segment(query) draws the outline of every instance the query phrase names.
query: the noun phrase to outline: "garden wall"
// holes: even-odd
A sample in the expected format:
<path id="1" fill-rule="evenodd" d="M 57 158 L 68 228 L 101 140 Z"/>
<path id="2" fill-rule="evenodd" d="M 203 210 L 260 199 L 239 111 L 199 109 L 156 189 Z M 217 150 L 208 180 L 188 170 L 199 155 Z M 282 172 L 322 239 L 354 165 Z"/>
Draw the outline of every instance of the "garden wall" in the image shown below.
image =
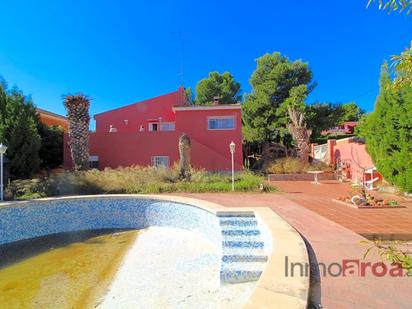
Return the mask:
<path id="1" fill-rule="evenodd" d="M 314 179 L 314 175 L 312 174 L 306 173 L 308 174 L 269 174 L 268 177 L 268 181 L 313 181 Z M 336 180 L 336 175 L 333 173 L 323 173 L 318 175 L 318 180 Z"/>
<path id="2" fill-rule="evenodd" d="M 345 138 L 347 139 L 337 140 L 333 148 L 333 162 L 337 162 L 339 160 L 344 163 L 348 165 L 350 169 L 350 173 L 349 178 L 352 182 L 358 183 L 362 182 L 364 170 L 373 168 L 374 166 L 372 159 L 366 150 L 366 145 L 362 142 L 355 138 Z"/>
<path id="3" fill-rule="evenodd" d="M 374 164 L 371 157 L 367 152 L 365 143 L 355 137 L 350 137 L 338 140 L 329 139 L 327 144 L 317 145 L 312 144 L 312 156 L 316 155 L 316 149 L 323 148 L 327 149 L 326 155 L 320 160 L 331 166 L 336 167 L 338 163 L 344 166 L 344 173 L 347 179 L 355 183 L 360 183 L 363 181 L 364 171 L 374 168 Z M 381 175 L 376 170 L 372 174 L 368 174 L 365 179 L 366 181 L 377 177 L 382 179 Z"/>

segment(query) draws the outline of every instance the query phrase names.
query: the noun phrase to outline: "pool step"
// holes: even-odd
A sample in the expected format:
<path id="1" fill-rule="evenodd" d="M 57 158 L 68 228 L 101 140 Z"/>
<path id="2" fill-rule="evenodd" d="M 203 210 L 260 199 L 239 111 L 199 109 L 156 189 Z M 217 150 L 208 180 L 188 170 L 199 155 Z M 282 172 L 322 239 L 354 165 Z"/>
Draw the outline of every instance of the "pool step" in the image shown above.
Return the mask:
<path id="1" fill-rule="evenodd" d="M 261 239 L 261 234 L 258 228 L 257 220 L 252 212 L 247 212 L 243 214 L 242 212 L 223 212 L 218 214 L 219 220 L 222 231 L 222 261 L 220 275 L 220 279 L 222 283 L 236 283 L 254 281 L 259 279 L 268 259 L 267 254 L 264 249 L 264 243 Z"/>
<path id="2" fill-rule="evenodd" d="M 242 229 L 222 229 L 222 236 L 229 236 L 233 237 L 240 236 L 238 237 L 251 236 L 260 236 L 260 231 L 255 229 L 246 229 L 248 230 Z"/>
<path id="3" fill-rule="evenodd" d="M 261 238 L 260 235 L 251 235 L 233 236 L 228 236 L 222 235 L 222 239 L 226 241 L 239 242 L 249 241 L 256 242 L 260 242 Z"/>
<path id="4" fill-rule="evenodd" d="M 252 211 L 220 211 L 215 214 L 219 217 L 255 217 L 254 212 Z"/>
<path id="5" fill-rule="evenodd" d="M 251 226 L 256 227 L 257 225 L 257 221 L 256 219 L 252 219 L 252 217 L 238 217 L 240 218 L 234 217 L 230 217 L 229 219 L 226 217 L 221 217 L 220 221 L 220 225 L 223 226 L 230 226 L 245 227 L 249 227 Z"/>
<path id="6" fill-rule="evenodd" d="M 221 270 L 220 274 L 220 278 L 221 282 L 228 283 L 240 283 L 254 281 L 260 280 L 259 279 L 262 273 L 262 271 L 237 270 L 235 271 L 223 271 Z"/>
<path id="7" fill-rule="evenodd" d="M 242 247 L 244 248 L 236 247 L 222 247 L 222 254 L 225 255 L 250 255 L 267 256 L 267 254 L 264 248 L 248 248 Z"/>
<path id="8" fill-rule="evenodd" d="M 227 247 L 244 248 L 263 248 L 264 246 L 264 242 L 260 241 L 242 241 L 236 240 L 238 241 L 232 240 L 226 240 L 222 241 L 222 243 L 223 248 Z"/>
<path id="9" fill-rule="evenodd" d="M 268 258 L 268 256 L 266 255 L 256 255 L 236 254 L 234 255 L 223 255 L 222 258 L 222 262 L 228 263 L 239 262 L 267 262 Z"/>
<path id="10" fill-rule="evenodd" d="M 262 262 L 235 262 L 233 263 L 223 263 L 220 273 L 220 278 L 226 283 L 238 283 L 243 282 L 254 281 L 258 280 L 260 276 L 263 271 L 266 264 Z"/>

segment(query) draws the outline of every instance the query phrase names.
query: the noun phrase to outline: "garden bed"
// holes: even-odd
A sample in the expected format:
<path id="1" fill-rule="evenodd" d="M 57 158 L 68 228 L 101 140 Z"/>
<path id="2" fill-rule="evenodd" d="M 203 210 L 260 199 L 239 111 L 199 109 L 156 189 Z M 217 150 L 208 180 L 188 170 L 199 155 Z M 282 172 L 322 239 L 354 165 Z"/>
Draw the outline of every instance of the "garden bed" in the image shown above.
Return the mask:
<path id="1" fill-rule="evenodd" d="M 180 179 L 178 167 L 174 167 L 170 169 L 134 166 L 124 168 L 99 170 L 95 169 L 81 172 L 67 172 L 39 178 L 13 181 L 6 187 L 6 198 L 21 200 L 66 195 L 122 194 L 138 194 L 171 193 L 175 192 L 188 193 L 219 192 L 232 192 L 232 181 L 231 176 L 224 173 L 213 173 L 202 170 L 191 170 L 188 179 Z M 245 171 L 235 173 L 235 192 L 271 192 L 277 189 L 265 183 L 264 178 L 251 172 Z"/>
<path id="2" fill-rule="evenodd" d="M 335 199 L 332 199 L 332 201 L 340 204 L 354 208 L 361 209 L 387 209 L 402 208 L 406 208 L 406 206 L 399 205 L 395 205 L 391 206 L 392 205 L 374 206 L 356 205 Z"/>

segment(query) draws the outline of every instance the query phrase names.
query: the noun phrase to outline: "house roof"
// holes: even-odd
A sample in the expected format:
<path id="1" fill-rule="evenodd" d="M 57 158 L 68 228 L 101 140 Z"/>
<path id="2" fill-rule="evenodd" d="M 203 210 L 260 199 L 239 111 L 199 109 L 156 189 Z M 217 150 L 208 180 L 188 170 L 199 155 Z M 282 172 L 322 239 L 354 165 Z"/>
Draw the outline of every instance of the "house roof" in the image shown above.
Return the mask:
<path id="1" fill-rule="evenodd" d="M 237 104 L 228 104 L 208 105 L 201 105 L 181 106 L 174 106 L 173 109 L 175 111 L 192 111 L 211 110 L 237 110 L 241 109 L 241 105 L 239 103 Z"/>
<path id="2" fill-rule="evenodd" d="M 151 98 L 147 99 L 137 102 L 126 105 L 116 108 L 106 111 L 99 113 L 94 115 L 94 117 L 117 110 L 143 103 L 156 103 L 154 102 L 164 97 L 177 94 L 180 92 L 184 91 L 184 89 L 181 85 L 178 89 L 178 90 L 161 95 Z"/>
<path id="3" fill-rule="evenodd" d="M 57 118 L 63 120 L 67 120 L 67 117 L 51 112 L 45 110 L 40 108 L 36 108 L 37 113 L 46 115 L 52 117 Z"/>

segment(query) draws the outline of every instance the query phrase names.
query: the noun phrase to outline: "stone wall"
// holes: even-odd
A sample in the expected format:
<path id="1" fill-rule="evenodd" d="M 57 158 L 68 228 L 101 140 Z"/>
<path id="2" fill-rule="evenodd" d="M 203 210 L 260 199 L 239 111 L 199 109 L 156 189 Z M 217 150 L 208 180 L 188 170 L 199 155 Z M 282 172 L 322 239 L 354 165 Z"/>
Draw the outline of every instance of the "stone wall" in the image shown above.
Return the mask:
<path id="1" fill-rule="evenodd" d="M 308 174 L 269 174 L 268 177 L 268 181 L 313 181 L 314 179 L 314 175 L 312 174 L 306 173 Z M 318 175 L 318 179 L 319 181 L 326 180 L 336 180 L 336 175 L 333 173 L 323 173 Z"/>

